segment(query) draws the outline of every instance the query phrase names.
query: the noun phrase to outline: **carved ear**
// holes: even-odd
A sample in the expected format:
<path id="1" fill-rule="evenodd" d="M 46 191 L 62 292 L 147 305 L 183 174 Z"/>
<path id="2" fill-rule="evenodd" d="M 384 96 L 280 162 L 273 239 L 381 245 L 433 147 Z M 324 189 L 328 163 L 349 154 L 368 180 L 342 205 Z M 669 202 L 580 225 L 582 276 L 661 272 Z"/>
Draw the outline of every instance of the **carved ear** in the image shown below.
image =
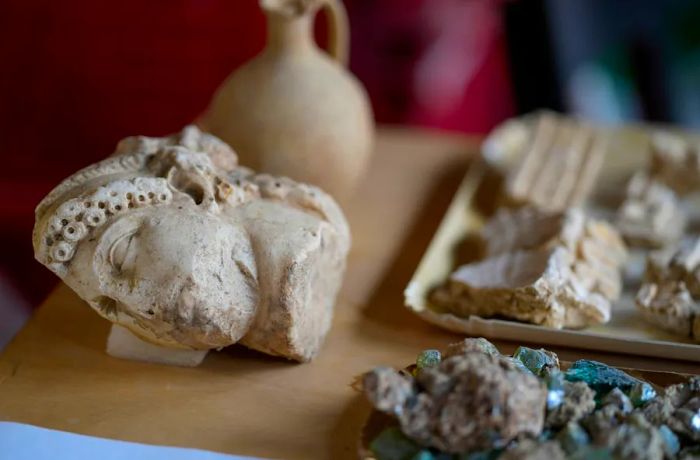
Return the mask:
<path id="1" fill-rule="evenodd" d="M 186 170 L 176 167 L 172 167 L 167 175 L 167 179 L 169 186 L 173 189 L 191 197 L 196 205 L 200 205 L 204 202 L 210 203 L 214 201 L 214 191 L 212 179 L 202 172 L 195 170 Z"/>

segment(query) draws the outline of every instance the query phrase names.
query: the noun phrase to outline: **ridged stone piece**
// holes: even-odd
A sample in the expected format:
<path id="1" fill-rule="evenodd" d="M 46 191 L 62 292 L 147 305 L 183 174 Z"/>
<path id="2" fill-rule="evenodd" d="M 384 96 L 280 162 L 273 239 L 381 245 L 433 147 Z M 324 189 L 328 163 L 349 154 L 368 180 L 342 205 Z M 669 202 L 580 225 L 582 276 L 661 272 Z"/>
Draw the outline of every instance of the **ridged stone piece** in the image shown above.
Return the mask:
<path id="1" fill-rule="evenodd" d="M 571 118 L 545 112 L 538 115 L 528 136 L 515 136 L 520 152 L 518 162 L 509 172 L 505 180 L 504 190 L 507 203 L 517 205 L 535 205 L 544 209 L 559 211 L 583 204 L 589 196 L 601 169 L 609 139 L 602 129 L 594 127 L 585 122 Z M 515 139 L 507 132 L 514 130 L 515 124 L 509 129 L 498 130 L 494 133 L 505 141 Z M 493 145 L 495 140 L 491 138 L 487 143 Z"/>

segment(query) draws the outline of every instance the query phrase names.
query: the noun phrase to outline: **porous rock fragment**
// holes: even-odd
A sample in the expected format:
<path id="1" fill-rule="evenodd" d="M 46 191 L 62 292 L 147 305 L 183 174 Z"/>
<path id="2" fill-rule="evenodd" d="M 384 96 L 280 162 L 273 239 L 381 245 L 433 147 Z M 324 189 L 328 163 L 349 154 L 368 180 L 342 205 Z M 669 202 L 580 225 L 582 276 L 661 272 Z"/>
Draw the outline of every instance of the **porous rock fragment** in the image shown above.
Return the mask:
<path id="1" fill-rule="evenodd" d="M 391 368 L 379 367 L 364 375 L 363 380 L 363 389 L 368 398 L 377 410 L 390 414 L 397 415 L 401 413 L 404 405 L 416 392 L 413 381 Z"/>
<path id="2" fill-rule="evenodd" d="M 627 243 L 633 246 L 648 248 L 660 248 L 673 243 L 681 239 L 687 222 L 687 217 L 681 206 L 676 194 L 667 186 L 653 179 L 643 171 L 634 175 L 629 182 L 625 200 L 618 210 L 616 226 Z"/>
<path id="3" fill-rule="evenodd" d="M 652 152 L 651 165 L 651 173 L 654 177 L 680 194 L 686 194 L 700 189 L 700 144 L 695 140 L 668 132 L 657 132 L 652 137 L 651 148 Z"/>
<path id="4" fill-rule="evenodd" d="M 583 427 L 578 422 L 569 422 L 556 434 L 556 439 L 566 453 L 570 455 L 584 448 L 590 444 L 590 437 Z"/>
<path id="5" fill-rule="evenodd" d="M 629 397 L 622 391 L 618 388 L 614 388 L 614 389 L 604 396 L 600 404 L 604 406 L 608 405 L 612 405 L 616 407 L 624 414 L 630 413 L 633 409 L 633 405 Z"/>
<path id="6" fill-rule="evenodd" d="M 664 393 L 647 404 L 643 409 L 644 416 L 651 422 L 657 425 L 666 425 L 675 432 L 695 442 L 700 442 L 700 376 L 694 376 L 684 383 L 673 385 L 665 389 Z"/>
<path id="7" fill-rule="evenodd" d="M 658 429 L 651 424 L 640 414 L 632 414 L 626 419 L 624 423 L 616 426 L 610 430 L 600 433 L 596 441 L 598 445 L 606 447 L 613 453 L 614 457 L 623 460 L 660 460 L 664 459 L 665 447 L 664 439 Z"/>
<path id="8" fill-rule="evenodd" d="M 648 322 L 660 328 L 676 334 L 700 340 L 700 238 L 689 244 L 681 246 L 674 251 L 664 251 L 651 254 L 648 259 L 645 279 L 636 296 L 636 305 L 639 311 Z"/>
<path id="9" fill-rule="evenodd" d="M 437 366 L 425 368 L 413 379 L 387 369 L 376 369 L 365 375 L 363 384 L 368 398 L 377 409 L 396 417 L 404 434 L 418 443 L 452 453 L 490 449 L 494 447 L 504 446 L 519 435 L 537 436 L 543 428 L 546 390 L 543 384 L 535 377 L 521 371 L 507 358 L 478 352 L 470 352 L 445 359 Z"/>
<path id="10" fill-rule="evenodd" d="M 582 424 L 591 435 L 594 442 L 598 442 L 609 432 L 614 428 L 624 423 L 627 414 L 614 404 L 607 404 L 592 413 L 582 421 Z"/>
<path id="11" fill-rule="evenodd" d="M 564 460 L 568 457 L 558 442 L 554 441 L 548 441 L 540 443 L 533 440 L 523 440 L 514 447 L 505 451 L 499 458 L 499 460 Z"/>
<path id="12" fill-rule="evenodd" d="M 546 426 L 551 427 L 560 427 L 572 422 L 577 422 L 592 413 L 596 407 L 595 398 L 595 392 L 588 387 L 584 382 L 572 382 L 564 381 L 564 396 L 560 405 L 548 412 L 546 419 Z"/>
<path id="13" fill-rule="evenodd" d="M 459 342 L 449 344 L 444 354 L 444 358 L 463 354 L 475 351 L 497 356 L 501 354 L 500 353 L 494 344 L 484 338 L 480 337 L 478 338 L 466 338 Z"/>

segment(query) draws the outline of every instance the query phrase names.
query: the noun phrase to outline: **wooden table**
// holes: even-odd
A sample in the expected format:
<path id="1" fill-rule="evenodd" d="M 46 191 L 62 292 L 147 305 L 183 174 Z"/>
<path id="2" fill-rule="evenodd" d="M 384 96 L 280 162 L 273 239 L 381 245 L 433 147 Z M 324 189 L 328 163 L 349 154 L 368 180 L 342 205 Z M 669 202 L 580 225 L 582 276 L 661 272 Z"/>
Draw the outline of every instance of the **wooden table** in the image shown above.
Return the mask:
<path id="1" fill-rule="evenodd" d="M 361 189 L 344 207 L 350 221 L 354 240 L 345 283 L 339 298 L 334 323 L 322 353 L 312 364 L 298 365 L 236 347 L 210 354 L 199 368 L 176 368 L 114 359 L 103 353 L 109 326 L 64 286 L 58 287 L 0 357 L 0 418 L 90 435 L 148 443 L 193 447 L 223 452 L 279 458 L 356 458 L 356 438 L 369 408 L 351 385 L 355 377 L 376 365 L 402 366 L 412 362 L 421 348 L 439 348 L 460 337 L 427 324 L 402 307 L 403 290 L 437 226 L 470 160 L 477 150 L 477 139 L 443 134 L 384 128 L 380 133 L 372 167 Z M 698 372 L 698 364 L 560 349 L 562 359 L 587 357 L 630 367 Z M 503 352 L 512 352 L 515 344 L 497 343 Z"/>

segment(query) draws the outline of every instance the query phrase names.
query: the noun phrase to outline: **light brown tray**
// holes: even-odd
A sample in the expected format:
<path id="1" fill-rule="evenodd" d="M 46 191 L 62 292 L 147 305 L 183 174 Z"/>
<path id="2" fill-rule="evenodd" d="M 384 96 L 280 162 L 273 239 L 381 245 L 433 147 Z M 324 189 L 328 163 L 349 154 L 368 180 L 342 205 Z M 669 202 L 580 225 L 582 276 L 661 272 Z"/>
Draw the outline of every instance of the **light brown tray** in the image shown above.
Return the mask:
<path id="1" fill-rule="evenodd" d="M 620 300 L 613 305 L 612 320 L 607 324 L 582 330 L 557 330 L 541 326 L 497 319 L 486 319 L 475 316 L 463 318 L 438 310 L 428 301 L 428 295 L 433 288 L 445 282 L 462 260 L 458 258 L 469 250 L 465 242 L 481 228 L 489 211 L 494 209 L 499 185 L 494 169 L 483 161 L 474 165 L 468 172 L 455 195 L 449 208 L 404 293 L 406 306 L 427 321 L 452 331 L 474 336 L 544 344 L 658 357 L 672 358 L 700 362 L 700 344 L 655 328 L 644 322 L 638 314 L 633 302 L 634 290 L 627 289 Z M 601 202 L 618 192 L 632 172 L 646 165 L 644 142 L 648 142 L 648 131 L 638 127 L 626 127 L 613 132 L 603 168 L 596 186 L 596 201 Z"/>

